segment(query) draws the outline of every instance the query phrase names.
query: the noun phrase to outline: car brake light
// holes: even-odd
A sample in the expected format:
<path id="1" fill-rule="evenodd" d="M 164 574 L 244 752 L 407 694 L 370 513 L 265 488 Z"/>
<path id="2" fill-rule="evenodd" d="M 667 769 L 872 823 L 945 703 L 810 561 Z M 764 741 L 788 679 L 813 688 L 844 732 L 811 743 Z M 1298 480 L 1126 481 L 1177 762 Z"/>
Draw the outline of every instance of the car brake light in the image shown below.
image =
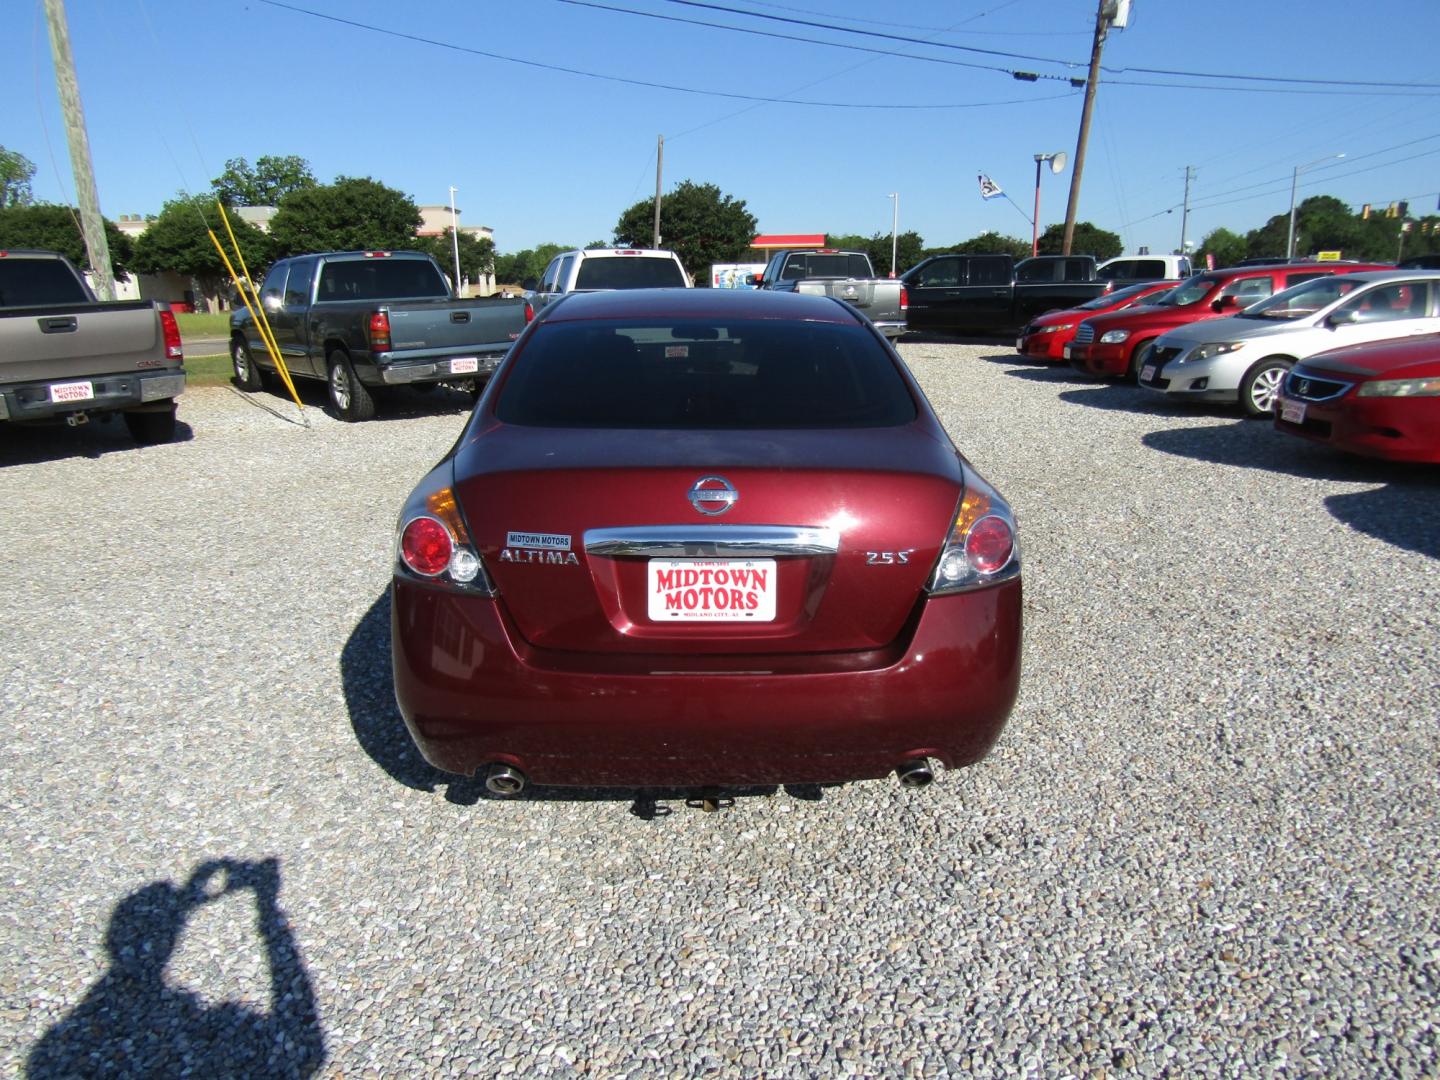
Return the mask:
<path id="1" fill-rule="evenodd" d="M 534 309 L 532 303 L 527 299 L 524 303 L 524 320 L 526 324 L 530 323 L 534 317 Z"/>
<path id="2" fill-rule="evenodd" d="M 1004 519 L 992 515 L 981 519 L 972 527 L 966 540 L 965 551 L 966 557 L 971 566 L 980 573 L 991 574 L 1001 569 L 1009 561 L 1013 548 L 1013 533 L 1009 525 Z"/>
<path id="3" fill-rule="evenodd" d="M 183 359 L 183 348 L 177 321 L 172 311 L 167 308 L 159 312 L 166 357 L 179 360 Z"/>
<path id="4" fill-rule="evenodd" d="M 364 258 L 390 258 L 392 253 L 388 251 L 367 251 L 362 253 Z"/>
<path id="5" fill-rule="evenodd" d="M 448 568 L 453 550 L 453 544 L 449 531 L 438 520 L 428 517 L 418 517 L 409 522 L 402 531 L 400 545 L 400 556 L 411 570 L 426 577 L 438 576 Z"/>
<path id="6" fill-rule="evenodd" d="M 425 499 L 423 508 L 413 515 L 401 526 L 397 540 L 397 561 L 406 570 L 423 577 L 460 586 L 467 591 L 494 597 L 495 590 L 481 559 L 474 549 L 453 491 L 447 487 L 433 492 Z"/>
<path id="7" fill-rule="evenodd" d="M 900 299 L 899 304 L 901 312 L 908 310 L 908 294 L 905 287 L 902 285 L 900 292 Z"/>
<path id="8" fill-rule="evenodd" d="M 369 336 L 372 349 L 382 350 L 391 348 L 391 329 L 387 313 L 381 310 L 372 312 L 369 321 Z"/>
<path id="9" fill-rule="evenodd" d="M 1012 514 L 1008 506 L 982 482 L 972 478 L 957 509 L 950 533 L 937 561 L 927 587 L 929 594 L 940 595 L 980 588 L 1018 577 L 1020 573 L 1020 561 Z"/>

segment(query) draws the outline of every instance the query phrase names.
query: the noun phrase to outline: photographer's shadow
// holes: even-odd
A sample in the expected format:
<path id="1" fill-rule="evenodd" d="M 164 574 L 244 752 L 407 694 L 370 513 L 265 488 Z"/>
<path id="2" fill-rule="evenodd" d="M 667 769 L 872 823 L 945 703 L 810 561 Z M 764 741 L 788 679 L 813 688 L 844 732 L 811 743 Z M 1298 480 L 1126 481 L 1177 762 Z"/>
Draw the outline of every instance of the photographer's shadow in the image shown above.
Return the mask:
<path id="1" fill-rule="evenodd" d="M 213 1077 L 310 1077 L 323 1065 L 327 1052 L 313 992 L 286 918 L 278 906 L 279 874 L 276 859 L 255 862 L 225 859 L 202 863 L 182 888 L 166 880 L 153 882 L 124 898 L 113 911 L 105 939 L 111 966 L 69 1015 L 49 1029 L 28 1055 L 26 1075 L 33 1078 L 182 1075 Z M 237 1003 L 210 1004 L 195 992 L 167 983 L 165 973 L 189 916 L 200 906 L 239 889 L 253 892 L 256 905 L 256 928 L 264 944 L 270 977 L 270 1008 L 265 1014 Z"/>

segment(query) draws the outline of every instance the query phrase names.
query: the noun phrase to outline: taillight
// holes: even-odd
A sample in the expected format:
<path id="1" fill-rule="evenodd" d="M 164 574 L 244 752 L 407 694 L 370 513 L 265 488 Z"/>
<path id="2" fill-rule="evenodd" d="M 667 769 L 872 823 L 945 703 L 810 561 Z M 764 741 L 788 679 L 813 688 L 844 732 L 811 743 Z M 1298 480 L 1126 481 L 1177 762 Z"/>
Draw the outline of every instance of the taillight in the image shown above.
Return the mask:
<path id="1" fill-rule="evenodd" d="M 901 312 L 908 310 L 908 294 L 905 287 L 902 285 L 900 292 L 900 299 L 899 304 Z"/>
<path id="2" fill-rule="evenodd" d="M 423 508 L 416 514 L 417 504 L 412 500 L 409 511 L 415 515 L 402 520 L 396 545 L 397 573 L 407 572 L 487 596 L 495 595 L 494 587 L 479 556 L 474 549 L 452 490 L 447 487 L 434 492 L 423 500 Z"/>
<path id="3" fill-rule="evenodd" d="M 391 345 L 391 329 L 387 312 L 381 310 L 372 312 L 369 321 L 369 337 L 372 350 L 388 350 Z"/>
<path id="4" fill-rule="evenodd" d="M 170 359 L 183 360 L 182 342 L 177 321 L 172 311 L 167 308 L 159 312 L 166 357 Z"/>
<path id="5" fill-rule="evenodd" d="M 1020 576 L 1020 562 L 1013 517 L 1009 508 L 999 496 L 971 474 L 967 476 L 967 489 L 957 509 L 951 530 L 927 586 L 927 591 L 934 595 L 966 591 L 999 583 Z"/>
<path id="6" fill-rule="evenodd" d="M 532 303 L 527 299 L 524 303 L 524 322 L 527 324 L 533 320 L 534 316 L 534 309 Z"/>

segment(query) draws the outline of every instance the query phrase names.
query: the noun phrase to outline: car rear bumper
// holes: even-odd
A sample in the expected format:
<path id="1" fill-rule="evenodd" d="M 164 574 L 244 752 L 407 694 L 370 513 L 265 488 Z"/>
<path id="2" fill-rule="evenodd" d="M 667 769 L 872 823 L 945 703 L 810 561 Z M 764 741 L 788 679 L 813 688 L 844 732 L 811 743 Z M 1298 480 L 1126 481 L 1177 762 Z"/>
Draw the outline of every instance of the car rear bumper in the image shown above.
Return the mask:
<path id="1" fill-rule="evenodd" d="M 1352 393 L 1334 400 L 1315 402 L 1289 397 L 1282 392 L 1276 401 L 1275 425 L 1278 430 L 1354 454 L 1385 460 L 1440 464 L 1440 398 L 1359 398 Z M 1286 420 L 1283 414 L 1297 406 L 1304 406 L 1298 423 Z"/>
<path id="2" fill-rule="evenodd" d="M 180 395 L 185 388 L 185 373 L 179 369 L 159 369 L 154 371 L 95 376 L 73 379 L 49 380 L 11 384 L 0 389 L 0 420 L 20 421 L 49 419 L 79 413 L 96 413 L 156 408 Z M 51 387 L 88 384 L 90 397 L 53 401 Z"/>
<path id="3" fill-rule="evenodd" d="M 891 322 L 874 322 L 875 327 L 886 337 L 892 341 L 901 337 L 907 332 L 908 326 L 905 321 Z"/>
<path id="4" fill-rule="evenodd" d="M 421 361 L 394 362 L 377 366 L 378 380 L 381 385 L 402 385 L 427 382 L 437 382 L 461 379 L 485 378 L 493 374 L 505 356 L 503 352 L 486 355 L 483 351 Z"/>
<path id="5" fill-rule="evenodd" d="M 517 766 L 536 784 L 643 787 L 834 782 L 882 777 L 908 759 L 931 756 L 954 768 L 981 760 L 998 739 L 1018 693 L 1021 641 L 1021 589 L 1019 579 L 988 589 L 923 601 L 896 648 L 877 654 L 831 656 L 812 662 L 797 656 L 689 660 L 673 654 L 648 658 L 561 654 L 534 649 L 522 641 L 497 600 L 459 595 L 405 579 L 396 579 L 392 596 L 392 651 L 397 702 L 419 750 L 436 768 L 467 775 L 494 761 Z"/>

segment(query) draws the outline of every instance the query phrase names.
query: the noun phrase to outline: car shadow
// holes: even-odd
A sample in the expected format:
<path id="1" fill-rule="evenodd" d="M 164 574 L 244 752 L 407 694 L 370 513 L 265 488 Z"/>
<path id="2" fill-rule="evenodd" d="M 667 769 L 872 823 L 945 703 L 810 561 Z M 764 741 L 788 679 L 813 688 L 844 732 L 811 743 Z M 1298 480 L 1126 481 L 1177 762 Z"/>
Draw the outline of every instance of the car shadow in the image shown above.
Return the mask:
<path id="1" fill-rule="evenodd" d="M 511 802 L 542 801 L 583 802 L 629 802 L 629 813 L 646 820 L 670 814 L 672 801 L 707 810 L 725 808 L 739 798 L 774 796 L 781 788 L 775 785 L 696 789 L 692 788 L 526 787 L 518 796 L 501 796 L 486 790 L 483 776 L 464 777 L 444 772 L 426 762 L 414 745 L 396 705 L 391 660 L 391 597 L 389 588 L 383 591 L 354 628 L 339 656 L 345 701 L 356 740 L 368 756 L 395 782 L 419 791 L 442 794 L 448 802 L 470 806 L 482 801 Z M 827 785 L 785 785 L 787 795 L 805 801 L 821 801 Z"/>
<path id="2" fill-rule="evenodd" d="M 1210 417 L 1240 421 L 1238 406 L 1209 403 L 1176 401 L 1166 396 L 1136 386 L 1132 383 L 1110 380 L 1102 380 L 1076 372 L 1072 381 L 1085 384 L 1085 389 L 1066 390 L 1058 395 L 1060 400 L 1102 410 L 1175 417 Z M 1252 425 L 1264 428 L 1269 427 L 1268 423 L 1256 420 Z"/>
<path id="3" fill-rule="evenodd" d="M 364 423 L 406 420 L 424 416 L 467 415 L 473 409 L 475 398 L 467 391 L 435 383 L 429 391 L 405 386 L 371 389 L 376 405 L 375 416 Z M 293 400 L 276 376 L 271 375 L 262 389 L 251 392 L 243 391 L 231 383 L 231 389 L 255 406 L 274 412 L 287 405 L 293 406 Z M 295 390 L 304 406 L 324 413 L 333 419 L 341 419 L 329 401 L 328 389 L 324 383 L 310 379 L 294 379 Z"/>
<path id="4" fill-rule="evenodd" d="M 1323 503 L 1334 518 L 1353 529 L 1399 548 L 1440 560 L 1440 477 L 1431 466 L 1384 462 L 1346 454 L 1279 432 L 1269 422 L 1237 420 L 1227 424 L 1198 428 L 1169 429 L 1145 434 L 1140 441 L 1155 450 L 1208 463 L 1266 470 L 1306 479 L 1380 485 L 1371 490 L 1326 496 Z"/>
<path id="5" fill-rule="evenodd" d="M 142 452 L 153 448 L 135 443 L 119 414 L 106 414 L 73 428 L 62 423 L 37 425 L 8 423 L 0 424 L 0 468 L 17 465 L 34 464 L 71 458 L 99 458 L 111 453 Z M 159 446 L 192 441 L 195 437 L 193 429 L 182 420 L 177 420 L 173 439 Z"/>
<path id="6" fill-rule="evenodd" d="M 284 1076 L 302 1078 L 318 1074 L 328 1055 L 313 988 L 288 920 L 279 905 L 280 873 L 277 859 L 254 861 L 223 858 L 199 863 L 183 885 L 157 879 L 116 903 L 104 937 L 110 965 L 71 1012 L 51 1026 L 27 1054 L 25 1075 L 33 1080 L 80 1076 Z M 186 925 L 199 909 L 232 894 L 243 894 L 254 906 L 256 927 L 269 977 L 269 1007 L 263 1011 L 239 1002 L 212 1003 L 192 990 L 170 982 L 166 966 L 186 935 Z M 248 958 L 231 956 L 224 962 L 238 965 Z"/>

